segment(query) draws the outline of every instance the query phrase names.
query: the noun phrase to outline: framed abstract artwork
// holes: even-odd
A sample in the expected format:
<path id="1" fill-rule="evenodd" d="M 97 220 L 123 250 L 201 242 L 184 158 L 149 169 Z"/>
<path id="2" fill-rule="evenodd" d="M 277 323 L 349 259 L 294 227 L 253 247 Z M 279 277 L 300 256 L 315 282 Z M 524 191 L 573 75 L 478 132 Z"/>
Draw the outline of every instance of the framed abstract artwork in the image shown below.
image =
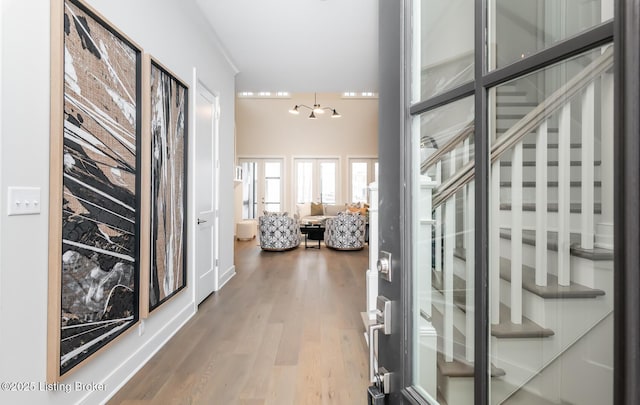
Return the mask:
<path id="1" fill-rule="evenodd" d="M 139 317 L 141 206 L 140 150 L 142 127 L 141 111 L 142 49 L 111 25 L 95 11 L 79 0 L 52 0 L 51 134 L 49 270 L 48 380 L 57 380 L 137 323 Z"/>
<path id="2" fill-rule="evenodd" d="M 186 264 L 186 226 L 187 168 L 188 86 L 153 58 L 148 56 L 146 64 L 149 70 L 150 92 L 150 159 L 151 169 L 150 222 L 150 269 L 148 290 L 144 295 L 148 294 L 149 312 L 153 310 L 185 288 L 187 279 Z"/>

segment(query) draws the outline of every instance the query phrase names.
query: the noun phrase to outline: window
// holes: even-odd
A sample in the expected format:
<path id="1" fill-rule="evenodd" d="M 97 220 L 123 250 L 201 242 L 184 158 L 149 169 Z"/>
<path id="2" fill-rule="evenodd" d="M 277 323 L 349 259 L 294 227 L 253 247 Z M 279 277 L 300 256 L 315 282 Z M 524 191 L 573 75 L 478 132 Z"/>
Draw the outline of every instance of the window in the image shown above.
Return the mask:
<path id="1" fill-rule="evenodd" d="M 349 158 L 350 182 L 350 201 L 355 203 L 358 202 L 368 202 L 369 198 L 369 186 L 372 182 L 377 181 L 377 176 L 378 164 L 377 159 L 373 158 Z"/>
<path id="2" fill-rule="evenodd" d="M 295 182 L 295 203 L 317 202 L 333 204 L 340 200 L 340 191 L 339 159 L 335 158 L 320 159 L 312 158 L 294 158 Z"/>

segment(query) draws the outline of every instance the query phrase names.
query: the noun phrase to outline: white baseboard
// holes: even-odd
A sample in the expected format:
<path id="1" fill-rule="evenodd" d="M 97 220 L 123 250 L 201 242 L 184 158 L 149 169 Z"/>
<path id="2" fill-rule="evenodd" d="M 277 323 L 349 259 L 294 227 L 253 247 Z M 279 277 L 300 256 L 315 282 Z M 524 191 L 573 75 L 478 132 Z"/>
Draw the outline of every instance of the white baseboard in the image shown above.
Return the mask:
<path id="1" fill-rule="evenodd" d="M 219 288 L 217 289 L 221 289 L 236 273 L 235 269 L 235 265 L 232 265 L 231 267 L 227 269 L 224 273 L 220 274 L 219 279 L 219 284 L 218 282 Z"/>
<path id="2" fill-rule="evenodd" d="M 146 343 L 133 353 L 105 378 L 101 383 L 108 389 L 104 391 L 95 390 L 89 393 L 78 402 L 79 404 L 92 403 L 104 404 L 109 400 L 174 336 L 195 314 L 192 303 L 191 302 L 180 311 L 162 328 L 146 341 Z"/>

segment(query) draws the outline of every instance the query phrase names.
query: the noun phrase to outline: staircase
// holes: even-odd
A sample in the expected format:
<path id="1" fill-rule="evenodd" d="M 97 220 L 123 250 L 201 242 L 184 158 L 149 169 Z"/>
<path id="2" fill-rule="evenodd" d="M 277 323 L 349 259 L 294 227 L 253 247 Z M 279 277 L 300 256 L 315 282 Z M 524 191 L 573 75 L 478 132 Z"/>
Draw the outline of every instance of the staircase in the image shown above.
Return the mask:
<path id="1" fill-rule="evenodd" d="M 496 136 L 491 146 L 490 263 L 490 321 L 491 404 L 597 404 L 610 403 L 612 386 L 613 250 L 608 224 L 612 222 L 612 163 L 606 152 L 610 150 L 612 123 L 611 74 L 612 48 L 586 61 L 584 69 L 543 100 L 522 83 L 503 85 L 492 93 L 496 108 L 492 131 Z M 419 262 L 432 263 L 431 278 L 421 280 L 429 288 L 420 295 L 423 320 L 437 330 L 437 386 L 439 403 L 452 405 L 473 403 L 474 352 L 473 309 L 473 228 L 474 203 L 472 126 L 466 126 L 446 143 L 433 148 L 420 167 L 426 184 L 433 180 L 433 186 L 422 188 L 421 201 L 426 201 L 433 218 L 419 236 L 430 241 L 433 250 Z"/>

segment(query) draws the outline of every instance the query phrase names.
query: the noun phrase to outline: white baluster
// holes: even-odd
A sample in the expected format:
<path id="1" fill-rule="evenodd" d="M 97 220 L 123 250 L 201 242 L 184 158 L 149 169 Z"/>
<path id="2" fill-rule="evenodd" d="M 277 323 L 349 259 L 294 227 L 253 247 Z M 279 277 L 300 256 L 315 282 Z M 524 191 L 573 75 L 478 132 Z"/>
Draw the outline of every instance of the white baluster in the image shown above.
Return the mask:
<path id="1" fill-rule="evenodd" d="M 369 209 L 369 269 L 366 276 L 367 284 L 367 312 L 370 320 L 375 320 L 376 302 L 378 294 L 378 272 L 377 268 L 378 252 L 378 183 L 374 182 L 369 185 L 370 194 Z"/>
<path id="2" fill-rule="evenodd" d="M 582 144 L 581 148 L 582 160 L 582 174 L 581 201 L 582 205 L 581 220 L 581 247 L 587 249 L 593 249 L 594 245 L 594 160 L 595 115 L 595 84 L 591 83 L 586 88 L 582 98 Z"/>
<path id="3" fill-rule="evenodd" d="M 432 255 L 432 227 L 435 222 L 432 218 L 432 192 L 437 183 L 433 181 L 428 176 L 424 175 L 420 177 L 420 190 L 419 209 L 417 210 L 420 220 L 418 232 L 417 255 L 417 263 L 420 267 L 416 267 L 419 272 L 419 279 L 415 290 L 419 295 L 420 304 L 419 308 L 425 311 L 430 318 L 432 311 L 432 281 L 431 277 Z"/>
<path id="4" fill-rule="evenodd" d="M 466 253 L 466 326 L 465 330 L 466 346 L 466 358 L 468 362 L 474 362 L 474 340 L 475 336 L 474 329 L 474 311 L 475 289 L 474 282 L 475 268 L 474 223 L 475 203 L 474 198 L 475 194 L 473 182 L 468 185 L 466 204 L 467 220 L 465 225 Z"/>
<path id="5" fill-rule="evenodd" d="M 558 270 L 558 281 L 559 285 L 566 286 L 570 284 L 570 181 L 570 163 L 571 105 L 569 102 L 561 108 L 559 117 L 558 156 Z"/>
<path id="6" fill-rule="evenodd" d="M 446 361 L 453 361 L 453 336 L 454 302 L 453 298 L 454 282 L 454 253 L 456 241 L 456 196 L 452 195 L 447 201 L 445 205 L 444 269 L 444 282 L 445 304 L 444 324 L 445 336 L 445 355 Z M 454 174 L 456 170 L 456 148 L 450 152 L 449 159 L 450 175 Z"/>
<path id="7" fill-rule="evenodd" d="M 601 214 L 597 226 L 595 246 L 608 249 L 613 249 L 614 245 L 613 233 L 614 229 L 614 184 L 613 186 L 614 173 L 613 160 L 614 156 L 613 133 L 614 125 L 613 121 L 614 93 L 614 85 L 613 74 L 609 73 L 603 73 L 601 81 L 601 130 L 600 159 L 601 163 L 600 170 L 600 178 L 602 183 L 601 190 Z"/>
<path id="8" fill-rule="evenodd" d="M 444 314 L 444 348 L 445 360 L 449 362 L 453 361 L 453 319 L 454 311 L 453 288 L 454 273 L 453 269 L 455 238 L 455 196 L 451 196 L 447 201 L 445 205 L 445 220 L 444 257 L 444 274 L 443 272 L 444 281 L 443 286 L 445 299 Z"/>
<path id="9" fill-rule="evenodd" d="M 492 165 L 490 180 L 490 208 L 489 253 L 490 292 L 490 318 L 493 324 L 498 324 L 500 320 L 500 176 L 500 161 L 496 161 Z"/>
<path id="10" fill-rule="evenodd" d="M 537 286 L 547 286 L 548 250 L 548 223 L 547 219 L 548 195 L 547 187 L 548 181 L 548 121 L 544 121 L 538 129 L 536 140 L 536 207 L 536 256 L 535 265 L 536 271 L 535 276 Z"/>
<path id="11" fill-rule="evenodd" d="M 512 160 L 511 177 L 511 280 L 510 284 L 511 288 L 511 322 L 519 325 L 522 321 L 522 215 L 523 191 L 522 187 L 523 177 L 523 145 L 521 141 L 514 147 Z"/>
<path id="12" fill-rule="evenodd" d="M 474 200 L 474 184 L 472 183 L 463 188 L 463 204 L 465 204 L 465 209 L 463 209 L 463 224 L 465 255 L 465 281 L 466 285 L 465 304 L 466 309 L 465 316 L 465 337 L 466 359 L 469 363 L 474 361 L 474 292 L 475 256 L 474 235 L 473 231 L 474 225 L 475 201 Z M 470 139 L 468 138 L 463 141 L 462 160 L 462 166 L 469 162 L 471 154 L 471 146 Z"/>
<path id="13" fill-rule="evenodd" d="M 442 237 L 442 228 L 443 224 L 442 217 L 442 204 L 436 208 L 435 213 L 435 222 L 436 220 L 435 229 L 435 271 L 440 277 L 442 273 L 442 246 L 443 242 Z M 436 165 L 436 182 L 441 185 L 442 182 L 442 164 L 440 160 Z"/>

